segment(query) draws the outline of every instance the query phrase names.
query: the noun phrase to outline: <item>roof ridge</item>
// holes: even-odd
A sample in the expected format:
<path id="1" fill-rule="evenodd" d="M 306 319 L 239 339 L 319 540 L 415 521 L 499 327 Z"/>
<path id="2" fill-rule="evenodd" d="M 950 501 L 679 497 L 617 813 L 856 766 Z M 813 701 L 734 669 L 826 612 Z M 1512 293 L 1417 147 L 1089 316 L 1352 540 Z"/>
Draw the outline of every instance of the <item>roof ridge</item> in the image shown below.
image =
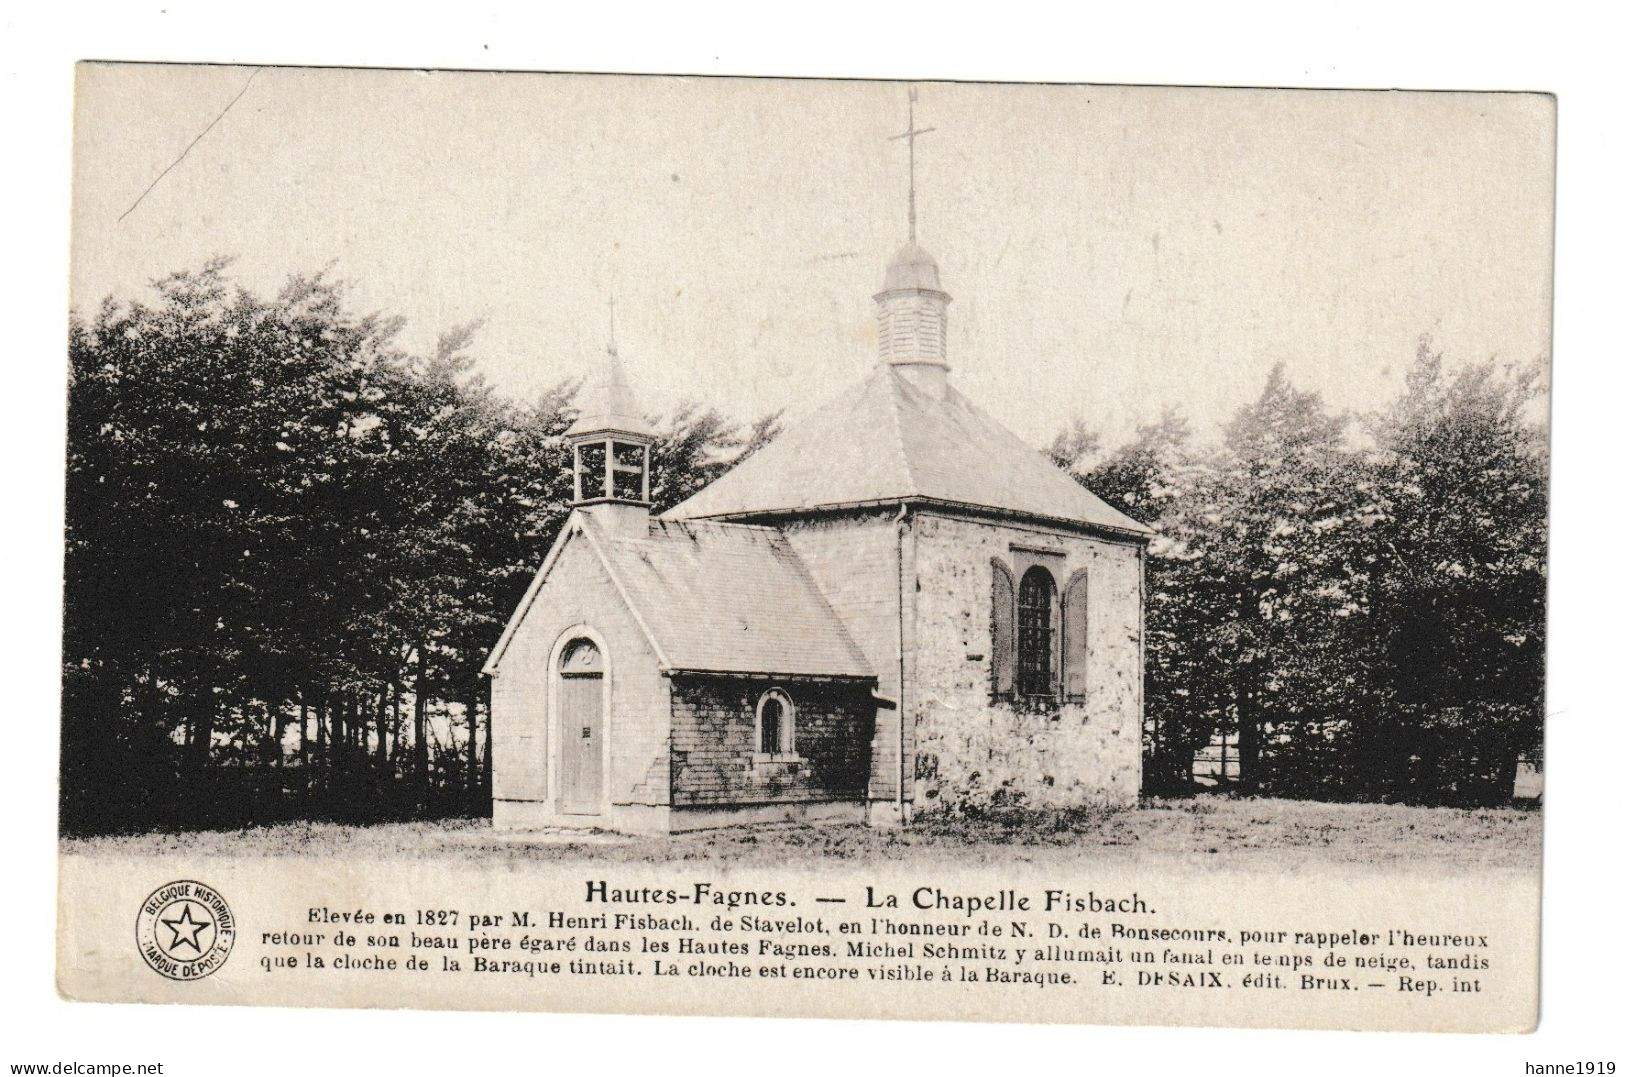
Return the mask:
<path id="1" fill-rule="evenodd" d="M 779 533 L 780 529 L 771 525 L 740 522 L 706 517 L 672 518 L 662 515 L 654 518 L 652 522 L 665 526 L 670 525 L 684 528 L 699 527 L 709 527 L 722 529 L 735 528 Z"/>
<path id="2" fill-rule="evenodd" d="M 892 412 L 893 424 L 893 432 L 896 440 L 897 456 L 901 463 L 906 490 L 914 490 L 917 484 L 912 462 L 909 456 L 906 442 L 903 436 L 901 412 L 898 401 L 898 394 L 904 379 L 888 366 L 881 366 L 880 376 L 889 379 L 888 403 Z"/>

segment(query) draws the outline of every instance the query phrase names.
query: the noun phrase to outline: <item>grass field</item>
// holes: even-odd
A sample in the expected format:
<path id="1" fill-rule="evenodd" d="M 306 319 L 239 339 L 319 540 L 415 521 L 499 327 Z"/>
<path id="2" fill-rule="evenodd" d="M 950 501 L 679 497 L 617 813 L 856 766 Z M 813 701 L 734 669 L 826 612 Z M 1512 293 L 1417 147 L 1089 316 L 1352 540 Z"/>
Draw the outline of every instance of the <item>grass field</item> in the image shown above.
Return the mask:
<path id="1" fill-rule="evenodd" d="M 115 855 L 167 854 L 376 859 L 427 858 L 562 862 L 705 861 L 757 866 L 825 860 L 861 862 L 951 861 L 955 864 L 1049 862 L 1060 854 L 1092 861 L 1177 863 L 1191 867 L 1288 869 L 1302 865 L 1396 865 L 1422 862 L 1438 868 L 1538 869 L 1542 818 L 1538 810 L 1498 809 L 1479 810 L 1236 798 L 1207 795 L 1188 799 L 1152 800 L 1137 808 L 1043 812 L 996 817 L 927 818 L 902 831 L 875 830 L 861 825 L 791 824 L 714 830 L 657 838 L 590 832 L 501 833 L 483 821 L 404 823 L 362 827 L 323 823 L 275 825 L 264 828 L 62 840 L 64 854 Z"/>

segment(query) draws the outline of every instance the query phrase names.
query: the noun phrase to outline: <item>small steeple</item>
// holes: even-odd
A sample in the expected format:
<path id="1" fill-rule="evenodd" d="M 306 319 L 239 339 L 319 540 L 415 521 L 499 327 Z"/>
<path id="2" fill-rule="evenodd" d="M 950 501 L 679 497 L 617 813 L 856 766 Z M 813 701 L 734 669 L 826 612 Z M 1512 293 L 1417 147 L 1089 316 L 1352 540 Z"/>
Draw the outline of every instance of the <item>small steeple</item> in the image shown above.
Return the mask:
<path id="1" fill-rule="evenodd" d="M 909 240 L 897 253 L 887 270 L 882 290 L 874 296 L 878 307 L 880 360 L 893 366 L 912 383 L 938 397 L 946 393 L 948 364 L 946 357 L 946 309 L 952 298 L 942 289 L 937 263 L 917 242 L 915 166 L 915 142 L 918 137 L 935 129 L 915 127 L 913 109 L 917 92 L 911 86 L 909 96 L 909 122 L 907 130 L 891 139 L 907 139 L 909 150 Z"/>
<path id="2" fill-rule="evenodd" d="M 648 530 L 652 453 L 655 432 L 636 402 L 612 336 L 603 367 L 582 392 L 579 416 L 564 434 L 572 449 L 574 473 L 574 504 L 616 533 L 629 535 Z"/>

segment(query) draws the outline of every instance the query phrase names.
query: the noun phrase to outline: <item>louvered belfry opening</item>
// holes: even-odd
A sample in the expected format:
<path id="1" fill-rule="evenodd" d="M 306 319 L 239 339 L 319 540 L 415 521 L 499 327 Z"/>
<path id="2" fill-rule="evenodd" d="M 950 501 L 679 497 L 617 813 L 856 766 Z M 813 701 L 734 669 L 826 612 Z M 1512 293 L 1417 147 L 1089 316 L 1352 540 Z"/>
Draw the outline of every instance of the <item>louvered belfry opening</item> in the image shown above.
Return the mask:
<path id="1" fill-rule="evenodd" d="M 881 362 L 897 370 L 912 383 L 940 400 L 947 392 L 947 307 L 952 298 L 942 290 L 937 264 L 932 256 L 912 241 L 897 253 L 887 270 L 883 289 L 874 296 L 878 309 L 878 339 Z"/>

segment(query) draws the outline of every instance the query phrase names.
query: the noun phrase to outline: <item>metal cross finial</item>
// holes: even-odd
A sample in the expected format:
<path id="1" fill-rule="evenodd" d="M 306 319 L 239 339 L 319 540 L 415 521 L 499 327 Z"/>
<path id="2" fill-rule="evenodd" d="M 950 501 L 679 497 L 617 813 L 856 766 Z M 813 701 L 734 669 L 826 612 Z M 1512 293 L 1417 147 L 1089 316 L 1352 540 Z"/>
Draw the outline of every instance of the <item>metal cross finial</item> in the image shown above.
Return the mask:
<path id="1" fill-rule="evenodd" d="M 892 136 L 888 140 L 908 139 L 909 153 L 909 241 L 912 245 L 916 240 L 916 196 L 915 173 L 915 140 L 921 135 L 934 131 L 935 128 L 916 129 L 914 123 L 914 103 L 917 99 L 917 88 L 911 85 L 909 89 L 909 121 L 908 128 L 905 132 Z"/>
<path id="2" fill-rule="evenodd" d="M 608 351 L 611 356 L 617 356 L 617 351 L 615 338 L 614 301 L 613 291 L 609 295 L 609 336 Z"/>

